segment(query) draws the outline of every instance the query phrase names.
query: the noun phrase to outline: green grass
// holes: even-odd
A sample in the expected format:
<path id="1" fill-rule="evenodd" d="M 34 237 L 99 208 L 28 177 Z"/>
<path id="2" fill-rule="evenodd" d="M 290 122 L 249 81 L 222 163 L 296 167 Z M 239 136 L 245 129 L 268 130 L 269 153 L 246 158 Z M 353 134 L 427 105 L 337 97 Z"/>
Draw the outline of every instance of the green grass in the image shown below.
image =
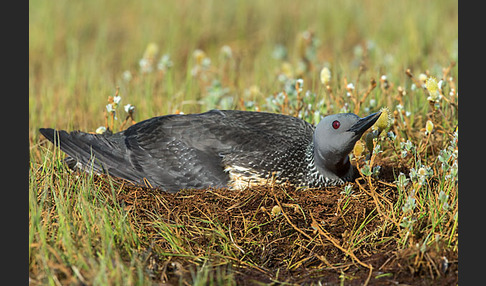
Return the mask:
<path id="1" fill-rule="evenodd" d="M 254 215 L 246 218 L 244 232 L 233 238 L 233 229 L 211 216 L 199 219 L 193 226 L 166 222 L 162 214 L 155 212 L 143 221 L 117 197 L 126 190 L 115 182 L 98 180 L 93 175 L 72 173 L 62 165 L 63 154 L 39 135 L 38 128 L 42 127 L 93 132 L 105 123 L 107 99 L 119 88 L 121 98 L 113 128 L 119 131 L 127 115 L 122 107 L 129 103 L 136 106 L 133 120 L 140 121 L 154 116 L 179 112 L 189 113 L 218 108 L 270 111 L 296 115 L 316 124 L 323 115 L 340 112 L 353 112 L 363 116 L 387 106 L 395 123 L 386 130 L 392 131 L 396 137 L 379 136 L 374 140 L 383 152 L 375 152 L 373 158 L 356 158 L 352 161 L 370 170 L 377 165 L 405 170 L 403 185 L 398 180 L 398 171 L 388 182 L 390 190 L 381 186 L 373 176 L 365 176 L 365 185 L 352 183 L 352 194 L 343 194 L 337 208 L 344 218 L 354 214 L 360 198 L 369 197 L 376 206 L 361 219 L 347 222 L 347 239 L 342 245 L 349 252 L 372 251 L 387 243 L 394 243 L 398 252 L 421 258 L 409 263 L 418 268 L 432 248 L 439 253 L 458 253 L 458 231 L 457 140 L 454 134 L 457 125 L 458 79 L 458 1 L 305 1 L 197 1 L 131 2 L 109 1 L 51 2 L 33 0 L 29 2 L 29 129 L 30 151 L 29 200 L 29 275 L 33 284 L 86 284 L 146 285 L 159 278 L 147 268 L 155 251 L 168 266 L 181 272 L 178 282 L 226 284 L 235 283 L 236 275 L 230 263 L 240 261 L 255 269 L 267 265 L 251 254 L 258 252 L 259 242 L 251 239 L 254 233 L 285 220 L 280 216 L 263 223 Z M 429 91 L 420 87 L 419 74 L 443 80 L 442 97 L 435 105 L 428 100 Z M 142 72 L 139 63 L 151 42 L 157 45 L 152 72 Z M 171 258 L 178 255 L 198 266 L 193 269 L 171 265 Z M 331 78 L 328 88 L 320 82 L 320 71 L 324 66 L 331 70 Z M 172 66 L 159 70 L 156 66 L 163 55 L 169 55 Z M 209 245 L 198 249 L 193 237 L 208 236 Z M 296 256 L 286 262 L 289 270 L 305 263 Z M 296 203 L 309 227 L 312 220 L 305 206 Z M 164 239 L 167 249 L 151 248 L 154 239 Z M 300 236 L 298 242 L 304 249 L 316 243 Z M 425 134 L 427 120 L 434 124 L 433 134 Z M 301 93 L 295 89 L 295 83 L 300 78 L 304 82 Z M 146 229 L 146 222 L 151 223 L 158 236 Z M 205 54 L 197 59 L 195 50 L 202 50 Z M 373 229 L 378 220 L 382 226 Z"/>
<path id="2" fill-rule="evenodd" d="M 113 283 L 118 284 L 148 281 L 143 275 L 143 269 L 133 271 L 132 267 L 140 264 L 138 255 L 134 255 L 133 251 L 139 249 L 140 243 L 137 235 L 129 225 L 124 213 L 118 204 L 106 204 L 114 199 L 96 191 L 100 188 L 93 180 L 91 175 L 71 176 L 54 172 L 64 168 L 58 159 L 51 160 L 46 158 L 42 165 L 42 170 L 32 167 L 31 171 L 43 174 L 31 174 L 29 205 L 30 226 L 29 237 L 30 246 L 29 251 L 30 264 L 31 270 L 36 270 L 34 281 L 39 283 L 58 284 L 60 279 L 75 279 L 84 283 L 105 284 Z"/>

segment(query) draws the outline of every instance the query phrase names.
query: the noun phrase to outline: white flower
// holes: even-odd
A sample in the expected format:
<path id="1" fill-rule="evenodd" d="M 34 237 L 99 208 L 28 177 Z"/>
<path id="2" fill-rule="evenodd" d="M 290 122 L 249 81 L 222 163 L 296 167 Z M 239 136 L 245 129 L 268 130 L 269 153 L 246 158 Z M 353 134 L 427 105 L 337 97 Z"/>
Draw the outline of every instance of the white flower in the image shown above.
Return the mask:
<path id="1" fill-rule="evenodd" d="M 211 59 L 207 57 L 203 59 L 201 65 L 203 68 L 208 69 L 211 65 Z"/>
<path id="2" fill-rule="evenodd" d="M 200 73 L 201 69 L 199 65 L 195 65 L 191 70 L 191 75 L 195 77 L 196 76 Z"/>
<path id="3" fill-rule="evenodd" d="M 132 75 L 130 71 L 128 70 L 127 70 L 123 72 L 122 76 L 123 80 L 127 81 L 128 82 L 132 79 Z"/>
<path id="4" fill-rule="evenodd" d="M 303 88 L 304 80 L 302 79 L 298 79 L 297 78 L 296 83 L 298 86 L 298 91 L 301 92 Z"/>
<path id="5" fill-rule="evenodd" d="M 313 118 L 315 123 L 316 123 L 320 122 L 322 118 L 320 113 L 317 109 L 315 112 L 314 110 Z"/>
<path id="6" fill-rule="evenodd" d="M 341 109 L 340 108 L 340 113 L 348 113 L 349 111 L 349 107 L 348 103 L 345 103 Z"/>
<path id="7" fill-rule="evenodd" d="M 114 109 L 112 104 L 111 103 L 106 105 L 106 109 L 108 113 L 112 113 L 115 112 L 115 109 Z"/>
<path id="8" fill-rule="evenodd" d="M 427 171 L 426 170 L 423 166 L 419 168 L 417 172 L 418 176 L 426 177 L 425 176 L 427 175 Z"/>
<path id="9" fill-rule="evenodd" d="M 221 49 L 220 51 L 222 56 L 224 59 L 228 59 L 232 58 L 232 50 L 230 46 L 226 45 L 224 45 Z"/>
<path id="10" fill-rule="evenodd" d="M 106 132 L 106 128 L 105 126 L 101 126 L 97 128 L 95 132 L 98 134 L 102 134 Z"/>
<path id="11" fill-rule="evenodd" d="M 117 96 L 119 95 L 115 96 L 114 95 L 113 101 L 115 105 L 116 103 L 116 105 L 120 103 L 121 99 L 121 96 Z"/>
<path id="12" fill-rule="evenodd" d="M 150 73 L 153 69 L 151 63 L 148 59 L 144 58 L 142 58 L 141 60 L 140 58 L 139 65 L 142 73 Z"/>
<path id="13" fill-rule="evenodd" d="M 416 199 L 414 198 L 414 194 L 415 190 L 412 190 L 410 194 L 406 199 L 404 205 L 402 206 L 402 210 L 405 214 L 406 213 L 413 211 L 416 206 Z"/>
<path id="14" fill-rule="evenodd" d="M 387 131 L 387 137 L 391 139 L 391 140 L 395 140 L 396 138 L 396 136 L 393 131 L 389 131 L 388 133 Z"/>
<path id="15" fill-rule="evenodd" d="M 125 111 L 128 113 L 132 112 L 135 108 L 136 107 L 130 104 L 128 104 L 124 106 Z"/>
<path id="16" fill-rule="evenodd" d="M 171 59 L 169 54 L 164 54 L 161 58 L 157 66 L 158 69 L 164 71 L 168 70 L 169 69 L 173 66 L 173 63 Z"/>
<path id="17" fill-rule="evenodd" d="M 444 191 L 440 191 L 438 199 L 439 199 L 439 203 L 443 205 L 442 206 L 443 210 L 448 210 L 450 206 L 449 205 L 447 201 L 448 201 L 449 195 L 447 195 Z"/>
<path id="18" fill-rule="evenodd" d="M 275 59 L 280 60 L 284 60 L 287 56 L 287 51 L 284 45 L 279 44 L 275 46 L 273 51 L 272 53 L 272 57 Z"/>
<path id="19" fill-rule="evenodd" d="M 423 83 L 421 84 L 425 84 L 427 80 L 427 78 L 428 78 L 426 74 L 422 73 L 420 75 L 419 73 L 418 79 Z"/>
<path id="20" fill-rule="evenodd" d="M 355 88 L 354 84 L 353 83 L 349 83 L 349 85 L 348 83 L 346 88 L 349 90 L 354 90 Z"/>
<path id="21" fill-rule="evenodd" d="M 442 80 L 441 79 L 438 83 L 438 87 L 441 91 L 442 90 L 445 84 L 446 83 Z"/>
<path id="22" fill-rule="evenodd" d="M 361 58 L 361 57 L 363 54 L 363 47 L 360 45 L 356 45 L 353 49 L 354 56 L 357 58 Z"/>

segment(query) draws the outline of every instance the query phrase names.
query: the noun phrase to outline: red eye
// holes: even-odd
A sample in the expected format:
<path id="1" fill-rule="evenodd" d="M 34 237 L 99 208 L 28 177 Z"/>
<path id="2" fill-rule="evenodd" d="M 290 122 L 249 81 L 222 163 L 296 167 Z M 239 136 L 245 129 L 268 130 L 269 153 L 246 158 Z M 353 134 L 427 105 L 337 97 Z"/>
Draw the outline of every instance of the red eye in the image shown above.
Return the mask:
<path id="1" fill-rule="evenodd" d="M 337 120 L 336 120 L 332 122 L 332 126 L 334 129 L 338 129 L 340 126 L 340 122 Z"/>

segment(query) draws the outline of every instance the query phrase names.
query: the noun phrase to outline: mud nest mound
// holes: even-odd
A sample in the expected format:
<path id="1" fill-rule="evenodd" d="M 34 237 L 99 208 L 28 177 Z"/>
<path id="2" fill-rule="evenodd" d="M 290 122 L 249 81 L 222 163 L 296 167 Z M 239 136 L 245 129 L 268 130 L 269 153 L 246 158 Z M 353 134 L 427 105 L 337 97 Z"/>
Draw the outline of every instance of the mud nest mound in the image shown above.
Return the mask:
<path id="1" fill-rule="evenodd" d="M 392 217 L 394 204 L 397 200 L 396 187 L 389 182 L 393 179 L 393 170 L 384 168 L 381 179 L 361 179 L 351 184 L 353 193 L 343 193 L 344 187 L 304 190 L 284 185 L 271 185 L 237 191 L 228 189 L 184 190 L 174 194 L 164 192 L 157 189 L 131 185 L 121 182 L 116 197 L 127 213 L 131 224 L 147 244 L 143 254 L 149 272 L 155 282 L 182 284 L 193 283 L 194 273 L 204 268 L 209 272 L 208 277 L 231 275 L 233 281 L 243 285 L 258 283 L 285 282 L 294 284 L 315 284 L 319 282 L 338 283 L 346 277 L 346 285 L 391 285 L 399 282 L 416 285 L 438 284 L 443 285 L 457 284 L 457 264 L 447 264 L 452 260 L 457 260 L 457 253 L 439 253 L 432 250 L 422 253 L 417 249 L 400 249 L 397 244 L 397 219 Z"/>

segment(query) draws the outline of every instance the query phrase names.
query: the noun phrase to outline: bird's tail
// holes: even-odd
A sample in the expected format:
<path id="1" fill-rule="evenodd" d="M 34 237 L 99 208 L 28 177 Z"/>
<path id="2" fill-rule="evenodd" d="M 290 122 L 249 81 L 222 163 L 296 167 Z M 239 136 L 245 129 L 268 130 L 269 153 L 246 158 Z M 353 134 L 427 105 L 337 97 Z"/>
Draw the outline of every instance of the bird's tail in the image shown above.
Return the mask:
<path id="1" fill-rule="evenodd" d="M 93 170 L 98 173 L 106 173 L 127 179 L 133 181 L 139 181 L 141 177 L 138 171 L 134 169 L 128 170 L 127 165 L 126 151 L 123 150 L 124 146 L 117 141 L 113 134 L 110 137 L 98 134 L 92 134 L 78 131 L 74 131 L 69 133 L 63 130 L 59 131 L 51 128 L 39 128 L 41 134 L 75 160 L 69 159 L 68 165 L 71 167 L 75 166 L 87 171 Z"/>

